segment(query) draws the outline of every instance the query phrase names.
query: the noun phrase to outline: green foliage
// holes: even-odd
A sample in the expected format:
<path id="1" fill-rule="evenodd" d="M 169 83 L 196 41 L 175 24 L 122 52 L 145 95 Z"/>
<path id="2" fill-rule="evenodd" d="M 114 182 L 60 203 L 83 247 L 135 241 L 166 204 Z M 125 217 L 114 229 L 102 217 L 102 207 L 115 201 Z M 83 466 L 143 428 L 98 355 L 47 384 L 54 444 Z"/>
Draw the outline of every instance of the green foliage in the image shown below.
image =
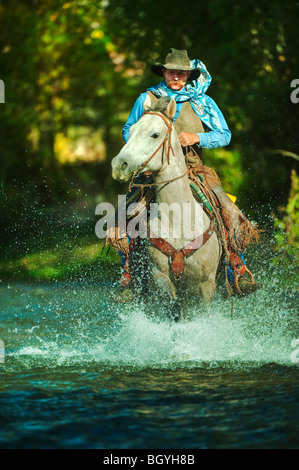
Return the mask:
<path id="1" fill-rule="evenodd" d="M 207 3 L 188 0 L 178 9 L 172 1 L 142 0 L 134 3 L 130 0 L 104 0 L 97 2 L 78 0 L 65 1 L 58 0 L 2 2 L 0 9 L 1 30 L 0 35 L 0 74 L 6 85 L 6 104 L 2 105 L 0 151 L 2 159 L 1 180 L 21 179 L 29 174 L 38 180 L 40 165 L 55 179 L 58 171 L 55 144 L 58 135 L 67 135 L 70 128 L 84 127 L 94 131 L 100 130 L 106 150 L 105 156 L 108 161 L 117 153 L 122 144 L 121 128 L 138 94 L 156 81 L 150 70 L 149 63 L 164 59 L 169 47 L 187 48 L 191 58 L 200 57 L 214 78 L 209 91 L 224 113 L 233 135 L 227 160 L 220 158 L 221 167 L 215 169 L 224 174 L 242 171 L 242 182 L 236 182 L 235 187 L 249 188 L 253 180 L 258 188 L 255 192 L 256 198 L 265 202 L 271 196 L 281 191 L 281 200 L 287 200 L 289 170 L 293 167 L 292 160 L 284 160 L 273 155 L 275 149 L 287 146 L 288 151 L 295 152 L 299 141 L 294 131 L 299 126 L 299 114 L 295 104 L 290 101 L 290 83 L 297 75 L 298 42 L 297 23 L 299 8 L 297 2 L 289 2 L 283 6 L 279 0 L 271 0 L 236 2 L 232 0 L 216 0 Z M 107 162 L 102 177 L 105 186 L 111 186 L 110 166 Z M 233 159 L 238 171 L 230 168 L 232 154 L 240 156 Z"/>
<path id="2" fill-rule="evenodd" d="M 203 158 L 206 165 L 216 169 L 217 173 L 221 180 L 223 188 L 228 192 L 233 194 L 237 197 L 240 189 L 241 189 L 244 179 L 244 173 L 241 164 L 241 158 L 240 154 L 238 150 L 228 150 L 221 148 L 220 149 L 206 150 L 203 154 Z"/>
<path id="3" fill-rule="evenodd" d="M 116 192 L 124 193 L 125 189 L 111 179 L 110 161 L 123 145 L 121 130 L 138 95 L 160 79 L 150 72 L 150 64 L 164 59 L 170 47 L 187 48 L 190 58 L 201 58 L 214 78 L 208 92 L 222 110 L 232 132 L 230 147 L 204 152 L 205 163 L 214 168 L 221 177 L 225 190 L 238 197 L 241 209 L 263 206 L 268 213 L 279 205 L 286 205 L 286 215 L 279 219 L 282 225 L 285 249 L 293 245 L 293 230 L 299 222 L 292 219 L 297 202 L 287 202 L 290 186 L 289 174 L 298 162 L 292 158 L 283 158 L 276 150 L 283 148 L 289 155 L 298 153 L 299 104 L 291 102 L 291 82 L 298 77 L 298 55 L 299 47 L 298 24 L 299 3 L 295 1 L 265 0 L 255 1 L 215 0 L 208 2 L 189 0 L 177 4 L 170 0 L 100 0 L 96 2 L 89 0 L 3 0 L 0 5 L 0 78 L 5 82 L 5 104 L 0 104 L 0 180 L 5 198 L 10 200 L 12 206 L 21 207 L 25 200 L 35 208 L 42 204 L 52 204 L 79 196 L 70 186 L 82 187 L 92 197 L 100 196 L 110 200 Z M 66 160 L 81 145 L 84 149 L 82 158 L 94 153 L 94 162 Z M 12 214 L 7 215 L 1 205 L 1 216 L 11 222 Z M 50 258 L 49 265 L 57 265 Z M 31 257 L 28 266 L 34 264 Z"/>
<path id="4" fill-rule="evenodd" d="M 33 253 L 26 253 L 14 259 L 4 260 L 0 260 L 0 278 L 25 279 L 36 281 L 65 280 L 71 277 L 84 277 L 87 271 L 90 271 L 90 267 L 95 266 L 96 275 L 93 274 L 93 279 L 100 280 L 106 277 L 108 270 L 110 279 L 117 272 L 120 263 L 119 256 L 113 250 L 109 251 L 109 256 L 104 256 L 108 249 L 105 249 L 102 255 L 103 242 L 97 243 L 95 239 L 92 240 L 91 237 L 81 237 L 71 247 L 69 240 L 60 242 L 57 246 L 38 250 Z"/>
<path id="5" fill-rule="evenodd" d="M 134 83 L 130 78 L 124 79 L 116 70 L 115 47 L 110 38 L 101 3 L 74 1 L 67 2 L 47 0 L 42 2 L 17 0 L 13 2 L 7 2 L 0 10 L 0 19 L 2 26 L 0 33 L 0 42 L 3 46 L 0 52 L 0 74 L 6 85 L 6 104 L 2 105 L 0 151 L 2 159 L 1 170 L 1 180 L 8 182 L 16 178 L 21 180 L 29 174 L 40 184 L 39 171 L 41 166 L 47 170 L 48 177 L 55 182 L 59 170 L 55 150 L 55 144 L 58 134 L 67 134 L 69 129 L 84 126 L 92 131 L 101 129 L 102 138 L 107 149 L 107 158 L 111 158 L 119 147 L 124 113 L 127 109 L 126 102 L 123 98 Z M 110 167 L 108 163 L 103 179 L 110 178 Z"/>
<path id="6" fill-rule="evenodd" d="M 298 267 L 299 259 L 299 178 L 294 169 L 291 175 L 291 187 L 287 205 L 284 207 L 280 208 L 280 217 L 274 216 L 274 225 L 276 229 L 275 236 L 275 250 L 277 254 L 276 261 L 282 265 L 287 265 L 291 264 Z"/>

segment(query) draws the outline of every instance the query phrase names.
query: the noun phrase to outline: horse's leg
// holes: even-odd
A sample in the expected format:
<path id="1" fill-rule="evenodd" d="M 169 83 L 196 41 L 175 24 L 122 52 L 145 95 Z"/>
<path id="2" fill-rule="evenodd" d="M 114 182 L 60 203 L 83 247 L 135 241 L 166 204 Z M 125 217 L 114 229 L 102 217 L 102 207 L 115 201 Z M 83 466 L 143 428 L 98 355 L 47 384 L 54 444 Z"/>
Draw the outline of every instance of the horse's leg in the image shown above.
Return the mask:
<path id="1" fill-rule="evenodd" d="M 215 277 L 213 277 L 199 284 L 197 288 L 197 292 L 199 296 L 203 299 L 203 303 L 205 304 L 209 304 L 213 299 L 215 295 L 216 291 L 216 286 Z"/>
<path id="2" fill-rule="evenodd" d="M 168 318 L 177 322 L 180 318 L 180 307 L 176 300 L 176 291 L 174 286 L 170 280 L 168 275 L 158 269 L 159 268 L 153 267 L 153 275 L 154 291 L 158 292 L 158 297 L 161 304 Z"/>

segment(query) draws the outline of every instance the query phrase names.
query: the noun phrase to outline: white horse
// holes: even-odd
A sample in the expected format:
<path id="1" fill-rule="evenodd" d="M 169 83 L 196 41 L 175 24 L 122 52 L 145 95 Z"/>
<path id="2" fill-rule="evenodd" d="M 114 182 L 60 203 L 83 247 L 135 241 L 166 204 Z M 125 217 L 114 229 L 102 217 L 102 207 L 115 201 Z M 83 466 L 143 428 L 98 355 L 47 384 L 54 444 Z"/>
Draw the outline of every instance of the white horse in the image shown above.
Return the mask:
<path id="1" fill-rule="evenodd" d="M 216 289 L 216 276 L 221 256 L 222 249 L 217 237 L 214 224 L 203 210 L 202 206 L 194 198 L 189 184 L 185 159 L 177 134 L 173 126 L 172 121 L 176 111 L 176 102 L 172 99 L 165 107 L 164 113 L 155 109 L 148 111 L 131 127 L 129 139 L 120 152 L 112 161 L 112 175 L 114 179 L 125 182 L 144 172 L 151 172 L 153 176 L 156 199 L 155 208 L 159 207 L 159 212 L 149 219 L 148 236 L 146 242 L 146 254 L 151 273 L 151 285 L 149 289 L 169 311 L 169 315 L 177 321 L 179 317 L 177 301 L 186 300 L 187 289 L 193 297 L 198 297 L 199 304 L 210 302 L 214 297 Z"/>

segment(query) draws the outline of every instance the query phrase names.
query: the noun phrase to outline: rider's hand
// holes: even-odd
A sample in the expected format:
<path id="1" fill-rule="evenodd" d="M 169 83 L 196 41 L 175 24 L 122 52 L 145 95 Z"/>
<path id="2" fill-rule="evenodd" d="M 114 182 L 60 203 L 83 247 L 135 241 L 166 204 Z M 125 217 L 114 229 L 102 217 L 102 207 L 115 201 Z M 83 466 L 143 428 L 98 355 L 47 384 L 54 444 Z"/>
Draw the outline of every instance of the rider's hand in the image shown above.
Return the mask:
<path id="1" fill-rule="evenodd" d="M 200 139 L 198 135 L 195 133 L 194 133 L 183 132 L 178 135 L 181 146 L 185 147 L 190 145 L 194 145 L 196 143 L 200 143 Z"/>

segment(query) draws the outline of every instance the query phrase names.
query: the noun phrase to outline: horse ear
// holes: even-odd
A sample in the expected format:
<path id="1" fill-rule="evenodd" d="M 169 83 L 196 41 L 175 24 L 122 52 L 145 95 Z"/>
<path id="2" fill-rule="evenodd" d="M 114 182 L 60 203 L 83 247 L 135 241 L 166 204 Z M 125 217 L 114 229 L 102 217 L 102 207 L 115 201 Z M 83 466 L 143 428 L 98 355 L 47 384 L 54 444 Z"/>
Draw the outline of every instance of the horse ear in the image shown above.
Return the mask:
<path id="1" fill-rule="evenodd" d="M 168 118 L 173 119 L 175 115 L 176 111 L 176 103 L 174 99 L 172 97 L 168 105 L 167 106 L 166 111 L 165 113 Z"/>

